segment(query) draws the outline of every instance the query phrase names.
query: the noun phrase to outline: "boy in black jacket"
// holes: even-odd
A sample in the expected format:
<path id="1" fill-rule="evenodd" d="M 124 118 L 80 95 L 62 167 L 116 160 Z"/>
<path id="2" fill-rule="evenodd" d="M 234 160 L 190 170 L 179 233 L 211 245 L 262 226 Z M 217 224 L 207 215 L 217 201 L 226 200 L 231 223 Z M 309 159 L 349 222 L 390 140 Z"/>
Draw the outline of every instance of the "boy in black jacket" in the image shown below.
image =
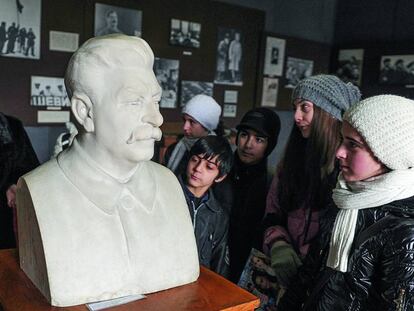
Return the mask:
<path id="1" fill-rule="evenodd" d="M 198 140 L 190 150 L 190 159 L 185 173 L 179 179 L 183 189 L 189 209 L 194 229 L 199 256 L 199 263 L 227 278 L 229 267 L 228 240 L 229 214 L 216 199 L 211 188 L 214 184 L 220 182 L 226 177 L 232 166 L 233 162 L 232 150 L 226 139 L 222 137 L 212 136 L 206 136 Z"/>

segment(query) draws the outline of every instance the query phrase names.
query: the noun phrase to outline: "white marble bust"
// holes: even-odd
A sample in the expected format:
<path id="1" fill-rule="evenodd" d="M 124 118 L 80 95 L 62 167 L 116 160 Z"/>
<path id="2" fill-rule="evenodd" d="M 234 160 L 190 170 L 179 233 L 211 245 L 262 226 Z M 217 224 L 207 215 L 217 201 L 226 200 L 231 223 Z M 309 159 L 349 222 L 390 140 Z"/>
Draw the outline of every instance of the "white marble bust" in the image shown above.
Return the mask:
<path id="1" fill-rule="evenodd" d="M 65 77 L 65 82 L 71 101 L 73 114 L 78 124 L 79 132 L 71 147 L 19 180 L 17 198 L 20 266 L 53 306 L 69 306 L 119 297 L 131 294 L 143 294 L 163 290 L 195 281 L 199 275 L 199 266 L 194 234 L 187 206 L 179 182 L 169 170 L 149 160 L 153 157 L 154 141 L 161 138 L 160 126 L 163 121 L 159 108 L 161 89 L 152 70 L 154 56 L 148 44 L 140 38 L 117 34 L 89 39 L 71 58 Z"/>

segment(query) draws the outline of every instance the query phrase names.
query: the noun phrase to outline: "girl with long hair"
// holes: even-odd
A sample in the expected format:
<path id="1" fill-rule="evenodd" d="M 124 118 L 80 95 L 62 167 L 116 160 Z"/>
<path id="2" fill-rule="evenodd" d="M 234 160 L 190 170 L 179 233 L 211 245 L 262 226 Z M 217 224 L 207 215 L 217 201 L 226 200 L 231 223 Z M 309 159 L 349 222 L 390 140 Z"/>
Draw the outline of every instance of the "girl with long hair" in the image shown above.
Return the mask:
<path id="1" fill-rule="evenodd" d="M 321 219 L 322 228 L 317 243 L 314 243 L 304 265 L 281 301 L 280 310 L 414 310 L 413 286 L 414 282 L 414 267 L 413 263 L 414 245 L 414 101 L 403 97 L 392 95 L 380 95 L 365 99 L 350 108 L 345 114 L 342 129 L 342 142 L 336 153 L 341 172 L 338 177 L 338 182 L 332 194 L 333 202 L 337 208 L 332 210 Z"/>
<path id="2" fill-rule="evenodd" d="M 264 222 L 266 229 L 264 237 L 264 251 L 271 256 L 271 264 L 281 285 L 287 286 L 299 267 L 319 229 L 319 218 L 330 201 L 332 190 L 335 185 L 338 173 L 338 169 L 335 159 L 335 152 L 340 143 L 340 131 L 342 115 L 349 107 L 360 99 L 360 93 L 357 87 L 349 83 L 345 83 L 335 76 L 329 75 L 318 75 L 302 80 L 295 88 L 292 95 L 295 125 L 292 130 L 284 155 L 273 180 L 267 198 L 266 214 Z"/>

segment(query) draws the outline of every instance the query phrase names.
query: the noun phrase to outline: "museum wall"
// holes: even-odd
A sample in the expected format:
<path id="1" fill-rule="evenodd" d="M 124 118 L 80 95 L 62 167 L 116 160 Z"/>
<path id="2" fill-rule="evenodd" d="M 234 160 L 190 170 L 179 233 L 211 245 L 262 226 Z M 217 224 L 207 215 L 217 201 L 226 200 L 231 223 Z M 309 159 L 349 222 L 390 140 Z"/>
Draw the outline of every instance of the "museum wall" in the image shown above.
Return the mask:
<path id="1" fill-rule="evenodd" d="M 171 1 L 103 0 L 98 3 L 118 6 L 142 11 L 142 37 L 150 43 L 156 57 L 180 60 L 179 80 L 214 82 L 216 63 L 216 52 L 218 36 L 218 27 L 224 27 L 239 30 L 242 35 L 243 52 L 242 69 L 242 86 L 228 85 L 214 85 L 214 97 L 223 105 L 224 90 L 234 90 L 238 92 L 236 116 L 223 120 L 230 128 L 235 125 L 242 115 L 249 109 L 255 105 L 257 67 L 260 36 L 264 28 L 265 14 L 258 10 L 232 6 L 228 4 L 205 0 L 201 1 L 179 0 Z M 65 68 L 72 53 L 49 51 L 49 30 L 78 33 L 80 44 L 94 35 L 94 11 L 96 1 L 70 0 L 61 1 L 43 0 L 41 15 L 41 55 L 39 60 L 7 57 L 0 57 L 0 85 L 1 111 L 16 116 L 21 119 L 26 126 L 38 126 L 37 113 L 39 109 L 30 105 L 30 76 L 63 77 Z M 170 22 L 172 18 L 201 23 L 200 48 L 191 48 L 169 45 L 170 31 Z M 161 109 L 166 123 L 179 122 L 181 118 L 180 109 L 178 100 L 178 107 L 171 109 Z M 23 5 L 26 1 L 20 0 Z M 176 129 L 172 125 L 171 130 Z"/>
<path id="2" fill-rule="evenodd" d="M 38 111 L 44 111 L 46 107 L 35 107 L 30 105 L 31 87 L 31 76 L 62 78 L 72 52 L 53 51 L 49 49 L 50 40 L 49 31 L 58 31 L 79 34 L 79 45 L 94 35 L 95 3 L 142 11 L 142 37 L 150 43 L 156 57 L 179 60 L 179 81 L 193 81 L 213 83 L 216 71 L 216 53 L 219 37 L 219 27 L 240 31 L 241 36 L 243 58 L 241 63 L 242 69 L 241 85 L 214 84 L 212 96 L 223 106 L 225 90 L 238 92 L 236 102 L 232 105 L 234 115 L 222 118 L 227 127 L 234 127 L 246 111 L 255 106 L 259 45 L 265 22 L 265 13 L 259 10 L 206 0 L 191 1 L 187 0 L 175 0 L 171 1 L 161 0 L 148 1 L 132 0 L 67 0 L 61 1 L 41 0 L 40 48 L 40 59 L 6 57 L 0 56 L 0 111 L 17 117 L 22 120 L 42 161 L 50 156 L 45 150 L 52 151 L 54 138 L 64 129 L 63 123 L 39 123 Z M 185 47 L 169 44 L 171 18 L 199 23 L 201 27 L 200 38 L 200 48 Z M 181 133 L 180 93 L 182 86 L 178 83 L 178 98 L 176 108 L 161 108 L 165 121 L 163 127 L 164 133 Z M 29 0 L 20 0 L 25 14 L 30 7 Z M 16 0 L 2 0 L 1 6 L 8 1 L 16 3 Z M 69 107 L 62 107 L 60 111 L 68 111 Z"/>
<path id="3" fill-rule="evenodd" d="M 331 44 L 333 40 L 334 28 L 338 0 L 288 0 L 218 0 L 219 1 L 262 10 L 266 12 L 266 17 L 265 30 L 268 32 L 278 33 L 287 36 L 327 44 Z"/>
<path id="4" fill-rule="evenodd" d="M 392 1 L 384 0 L 349 0 L 338 2 L 338 9 L 336 21 L 331 64 L 331 71 L 335 73 L 338 66 L 338 55 L 340 50 L 347 49 L 363 49 L 363 55 L 361 71 L 361 81 L 360 86 L 363 98 L 384 93 L 400 95 L 414 99 L 414 89 L 411 82 L 404 82 L 392 81 L 385 83 L 380 81 L 381 60 L 389 56 L 393 59 L 391 66 L 395 65 L 395 61 L 400 58 L 404 60 L 407 72 L 412 70 L 407 66 L 414 60 L 414 20 L 411 15 L 414 10 L 414 2 L 409 0 L 396 0 Z M 400 54 L 404 57 L 396 57 Z"/>

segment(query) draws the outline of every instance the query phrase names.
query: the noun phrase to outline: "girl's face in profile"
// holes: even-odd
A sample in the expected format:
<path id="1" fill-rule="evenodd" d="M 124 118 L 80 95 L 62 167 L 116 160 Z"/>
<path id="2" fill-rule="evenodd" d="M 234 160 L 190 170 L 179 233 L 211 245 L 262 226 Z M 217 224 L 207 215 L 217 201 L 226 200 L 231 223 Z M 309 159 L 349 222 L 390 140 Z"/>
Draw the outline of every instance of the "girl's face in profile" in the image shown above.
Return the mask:
<path id="1" fill-rule="evenodd" d="M 347 181 L 362 181 L 375 176 L 380 175 L 386 172 L 386 167 L 374 157 L 373 153 L 360 135 L 348 122 L 344 121 L 342 127 L 342 142 L 337 151 L 336 156 L 339 161 L 343 177 Z"/>
<path id="2" fill-rule="evenodd" d="M 294 116 L 294 120 L 296 125 L 299 129 L 301 133 L 304 138 L 308 138 L 310 136 L 311 128 L 314 112 L 314 105 L 312 102 L 300 99 L 296 99 L 293 104 Z"/>

